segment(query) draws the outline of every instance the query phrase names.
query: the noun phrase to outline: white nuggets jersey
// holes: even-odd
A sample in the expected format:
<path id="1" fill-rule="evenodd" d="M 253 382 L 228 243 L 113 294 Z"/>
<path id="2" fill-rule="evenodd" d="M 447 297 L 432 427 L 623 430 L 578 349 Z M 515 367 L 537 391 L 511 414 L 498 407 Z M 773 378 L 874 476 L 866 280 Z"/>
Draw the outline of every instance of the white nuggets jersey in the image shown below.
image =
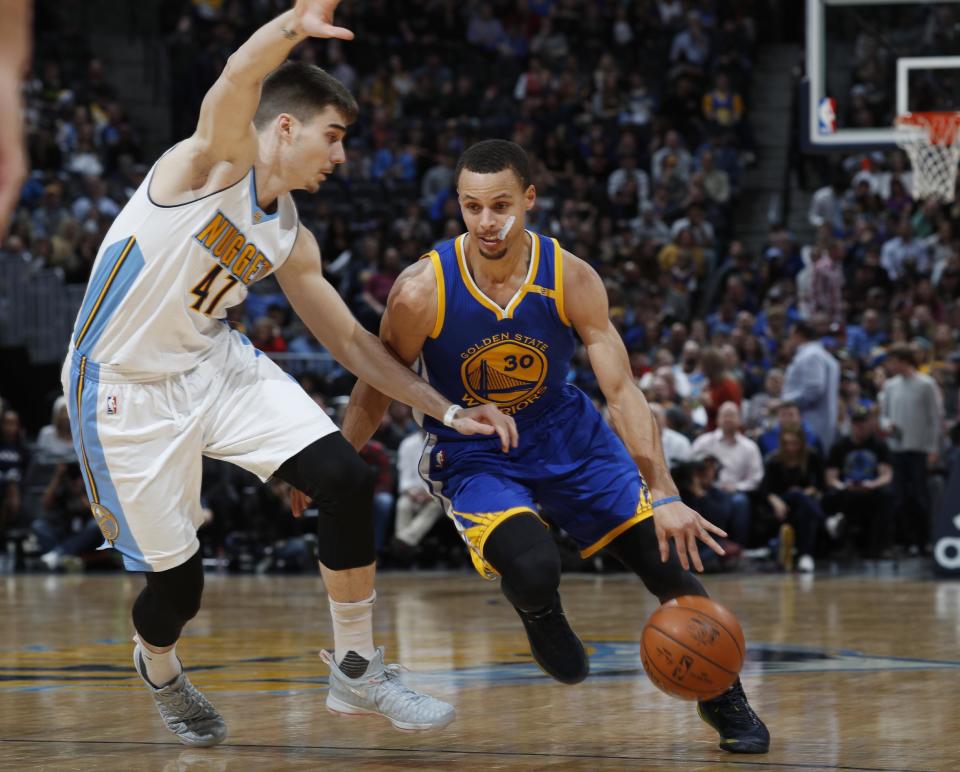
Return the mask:
<path id="1" fill-rule="evenodd" d="M 219 336 L 229 332 L 223 320 L 227 309 L 243 301 L 249 285 L 278 269 L 293 250 L 298 228 L 297 210 L 289 193 L 279 197 L 276 213 L 268 214 L 257 205 L 254 168 L 232 186 L 188 203 L 168 206 L 154 203 L 148 192 L 156 168 L 156 164 L 115 220 L 99 250 L 70 344 L 80 355 L 121 372 L 164 375 L 190 370 L 209 353 Z"/>

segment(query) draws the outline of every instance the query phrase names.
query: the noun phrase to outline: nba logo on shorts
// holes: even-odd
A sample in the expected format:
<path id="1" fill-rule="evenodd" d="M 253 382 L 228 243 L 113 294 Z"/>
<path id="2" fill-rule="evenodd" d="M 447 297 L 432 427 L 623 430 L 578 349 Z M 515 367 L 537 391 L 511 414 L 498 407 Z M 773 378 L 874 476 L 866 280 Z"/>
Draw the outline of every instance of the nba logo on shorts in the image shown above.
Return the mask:
<path id="1" fill-rule="evenodd" d="M 818 133 L 822 135 L 834 134 L 836 131 L 836 99 L 825 97 L 820 100 L 817 117 L 818 121 Z"/>
<path id="2" fill-rule="evenodd" d="M 107 415 L 116 415 L 118 412 L 118 403 L 116 395 L 108 395 L 106 398 L 106 411 Z"/>

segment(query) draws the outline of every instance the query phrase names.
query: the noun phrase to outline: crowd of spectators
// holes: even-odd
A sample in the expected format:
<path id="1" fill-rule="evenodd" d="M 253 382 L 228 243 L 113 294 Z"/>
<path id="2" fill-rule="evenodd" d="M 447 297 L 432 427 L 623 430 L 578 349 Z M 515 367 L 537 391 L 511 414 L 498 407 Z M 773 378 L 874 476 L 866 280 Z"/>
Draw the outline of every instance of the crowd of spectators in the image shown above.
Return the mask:
<path id="1" fill-rule="evenodd" d="M 348 161 L 317 195 L 297 200 L 302 218 L 318 237 L 329 277 L 365 326 L 374 330 L 398 273 L 436 242 L 463 230 L 452 180 L 455 158 L 473 141 L 499 135 L 526 147 L 539 197 L 528 227 L 550 234 L 597 269 L 607 286 L 612 321 L 625 340 L 633 373 L 662 427 L 664 448 L 685 501 L 728 530 L 728 557 L 711 565 L 725 569 L 754 556 L 809 572 L 817 557 L 856 546 L 868 557 L 928 549 L 929 524 L 957 416 L 960 257 L 957 244 L 960 209 L 910 199 L 909 170 L 900 154 L 878 155 L 841 165 L 814 197 L 809 216 L 817 236 L 805 245 L 783 227 L 773 228 L 759 253 L 737 240 L 732 220 L 744 169 L 754 159 L 748 104 L 761 3 L 744 0 L 654 0 L 626 3 L 562 0 L 484 2 L 357 0 L 341 7 L 337 20 L 357 33 L 355 43 L 304 43 L 295 55 L 326 67 L 357 94 L 361 117 L 349 132 Z M 31 175 L 3 254 L 62 269 L 64 282 L 84 282 L 105 228 L 146 172 L 144 154 L 97 58 L 69 71 L 40 60 L 28 85 Z M 312 563 L 311 523 L 287 517 L 289 493 L 281 483 L 262 486 L 241 470 L 206 460 L 203 496 L 211 520 L 202 533 L 206 557 L 242 569 L 298 569 Z M 448 521 L 415 473 L 421 438 L 408 408 L 395 404 L 362 455 L 378 472 L 375 512 L 378 551 L 386 562 L 461 564 L 466 558 Z M 3 412 L 0 464 L 5 521 L 29 527 L 33 548 L 50 568 L 74 565 L 69 556 L 91 555 L 87 521 L 73 516 L 86 506 L 75 460 L 31 452 L 13 409 Z M 193 2 L 169 32 L 172 142 L 191 131 L 201 97 L 231 51 L 281 4 L 206 0 Z M 227 319 L 294 374 L 312 396 L 336 417 L 353 383 L 295 318 L 275 284 L 267 279 Z M 602 404 L 602 396 L 581 348 L 568 378 Z M 70 433 L 55 410 L 47 440 Z"/>

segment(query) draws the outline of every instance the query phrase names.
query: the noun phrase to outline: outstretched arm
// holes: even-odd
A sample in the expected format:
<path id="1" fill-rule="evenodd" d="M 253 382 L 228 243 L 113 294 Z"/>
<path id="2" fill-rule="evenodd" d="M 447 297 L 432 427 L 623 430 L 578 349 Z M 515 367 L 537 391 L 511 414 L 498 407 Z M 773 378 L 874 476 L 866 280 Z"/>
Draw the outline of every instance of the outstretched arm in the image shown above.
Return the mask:
<path id="1" fill-rule="evenodd" d="M 332 25 L 332 15 L 341 0 L 297 0 L 294 7 L 261 27 L 230 56 L 221 74 L 204 98 L 195 132 L 161 160 L 158 170 L 161 174 L 152 192 L 168 201 L 185 192 L 200 193 L 209 185 L 221 185 L 233 182 L 249 169 L 256 157 L 257 139 L 252 121 L 258 108 L 263 80 L 284 62 L 293 48 L 308 37 L 353 39 L 353 32 Z"/>
<path id="2" fill-rule="evenodd" d="M 311 331 L 342 365 L 382 394 L 404 402 L 442 422 L 452 403 L 433 389 L 426 381 L 398 362 L 379 339 L 362 328 L 333 287 L 327 282 L 322 273 L 319 250 L 316 240 L 308 230 L 301 225 L 295 250 L 276 274 L 282 288 L 297 313 Z M 499 434 L 504 450 L 516 445 L 516 429 L 512 418 L 502 414 L 491 405 L 480 408 L 460 411 L 452 422 L 453 428 L 463 434 Z"/>
<path id="3" fill-rule="evenodd" d="M 606 291 L 598 275 L 589 265 L 568 253 L 564 253 L 564 294 L 567 299 L 566 312 L 573 326 L 585 345 L 591 364 L 607 403 L 611 424 L 644 476 L 654 501 L 678 494 L 666 463 L 656 422 L 642 393 L 633 381 L 627 353 L 620 336 L 610 321 Z M 709 533 L 723 536 L 727 534 L 679 501 L 655 508 L 654 519 L 662 560 L 667 561 L 669 554 L 669 539 L 673 539 L 682 565 L 686 570 L 691 562 L 698 571 L 703 571 L 697 544 L 697 538 L 719 554 L 725 553 Z"/>
<path id="4" fill-rule="evenodd" d="M 428 335 L 433 329 L 437 312 L 437 301 L 433 266 L 429 260 L 421 260 L 405 270 L 394 284 L 387 301 L 387 308 L 381 319 L 380 338 L 386 348 L 400 363 L 408 368 L 417 359 Z M 342 429 L 345 438 L 359 450 L 375 433 L 391 401 L 390 397 L 362 380 L 358 380 L 351 394 L 344 417 Z"/>

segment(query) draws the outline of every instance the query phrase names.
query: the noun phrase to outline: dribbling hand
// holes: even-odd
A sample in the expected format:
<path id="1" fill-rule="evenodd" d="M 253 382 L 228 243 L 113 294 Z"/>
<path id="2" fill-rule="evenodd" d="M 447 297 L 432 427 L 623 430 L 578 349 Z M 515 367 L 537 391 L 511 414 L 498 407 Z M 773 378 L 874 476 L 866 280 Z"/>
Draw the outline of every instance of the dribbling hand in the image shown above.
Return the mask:
<path id="1" fill-rule="evenodd" d="M 496 434 L 500 437 L 502 450 L 505 454 L 512 448 L 518 447 L 518 433 L 514 419 L 510 416 L 504 414 L 492 405 L 487 404 L 458 411 L 450 426 L 459 433 L 465 435 L 472 435 L 476 434 L 491 435 Z"/>
<path id="2" fill-rule="evenodd" d="M 354 36 L 353 32 L 346 28 L 332 25 L 333 13 L 341 0 L 297 0 L 293 10 L 302 31 L 309 36 L 317 38 L 336 38 L 344 40 L 352 40 Z"/>
<path id="3" fill-rule="evenodd" d="M 684 570 L 689 570 L 691 562 L 698 573 L 703 571 L 697 541 L 701 541 L 719 555 L 725 555 L 725 550 L 712 538 L 711 533 L 721 537 L 727 537 L 726 532 L 708 521 L 682 502 L 676 501 L 654 509 L 654 523 L 662 563 L 668 560 L 670 551 L 669 540 L 673 538 L 680 562 Z"/>

